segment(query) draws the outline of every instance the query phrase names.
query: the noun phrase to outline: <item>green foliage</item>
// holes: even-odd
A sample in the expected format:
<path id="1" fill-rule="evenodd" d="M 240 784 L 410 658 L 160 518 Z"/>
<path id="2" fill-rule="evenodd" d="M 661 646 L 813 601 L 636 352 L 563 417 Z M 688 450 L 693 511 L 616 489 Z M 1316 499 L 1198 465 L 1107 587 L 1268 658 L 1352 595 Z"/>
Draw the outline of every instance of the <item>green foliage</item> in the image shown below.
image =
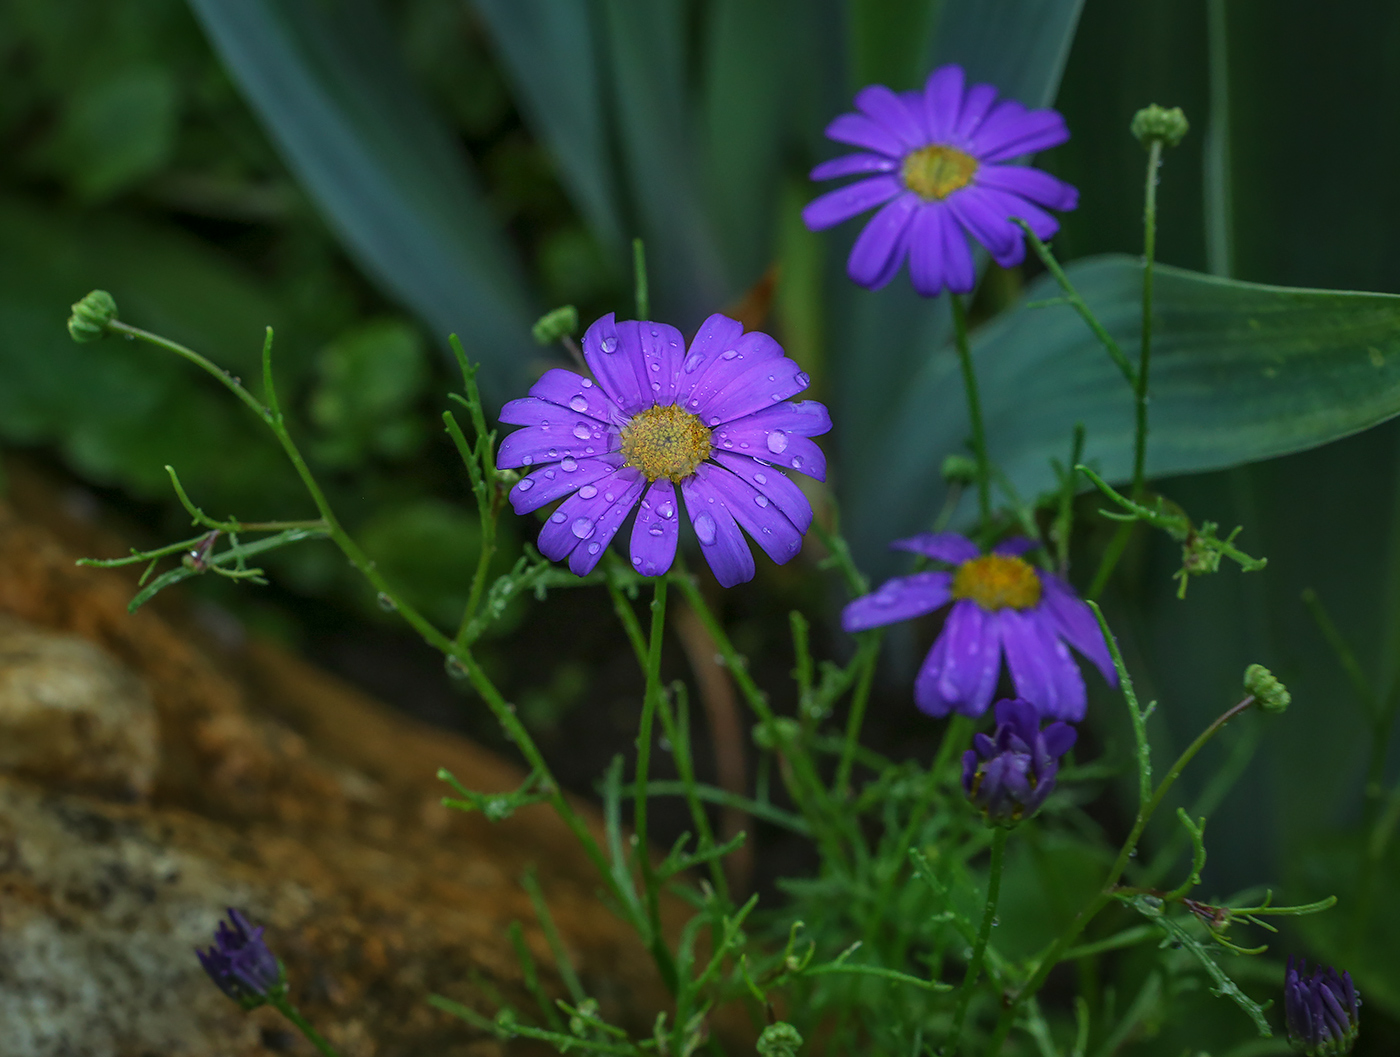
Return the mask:
<path id="1" fill-rule="evenodd" d="M 343 467 L 361 466 L 371 455 L 399 462 L 419 452 L 425 439 L 424 423 L 417 406 L 425 394 L 428 372 L 424 342 L 418 329 L 399 319 L 383 319 L 365 322 L 338 337 L 321 351 L 317 361 L 317 380 L 309 398 L 308 409 L 311 420 L 326 433 L 316 447 L 316 456 L 327 465 Z"/>

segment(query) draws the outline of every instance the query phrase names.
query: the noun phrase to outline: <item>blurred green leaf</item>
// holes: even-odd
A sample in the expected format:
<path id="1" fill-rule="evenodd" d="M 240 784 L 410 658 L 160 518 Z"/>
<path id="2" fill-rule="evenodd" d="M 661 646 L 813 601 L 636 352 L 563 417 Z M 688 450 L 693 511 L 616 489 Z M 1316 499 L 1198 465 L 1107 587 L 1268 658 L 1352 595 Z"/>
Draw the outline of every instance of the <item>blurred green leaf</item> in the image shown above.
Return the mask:
<path id="1" fill-rule="evenodd" d="M 318 359 L 319 382 L 311 395 L 308 409 L 311 418 L 325 433 L 315 451 L 322 460 L 337 466 L 357 465 L 369 453 L 391 458 L 404 458 L 419 447 L 425 435 L 422 418 L 414 414 L 416 402 L 423 396 L 428 378 L 423 338 L 416 328 L 399 319 L 382 319 L 366 322 L 343 334 L 322 351 Z"/>
<path id="2" fill-rule="evenodd" d="M 474 515 L 441 500 L 426 498 L 380 510 L 359 528 L 358 539 L 365 552 L 407 600 L 441 627 L 455 627 L 466 603 L 480 548 L 480 528 Z"/>
<path id="3" fill-rule="evenodd" d="M 392 37 L 370 0 L 347 0 L 330 8 L 303 0 L 253 0 L 233 5 L 207 0 L 189 2 L 250 103 L 257 110 L 285 158 L 351 252 L 391 296 L 415 312 L 439 339 L 458 332 L 470 355 L 483 363 L 483 384 L 501 396 L 520 387 L 528 375 L 529 325 L 536 315 L 514 259 L 487 208 L 459 147 L 418 95 L 387 43 Z"/>
<path id="4" fill-rule="evenodd" d="M 87 83 L 71 97 L 55 129 L 49 151 L 51 161 L 66 177 L 79 199 L 92 203 L 110 197 L 163 167 L 173 147 L 177 118 L 177 91 L 171 72 L 155 66 L 136 66 L 119 71 L 109 78 Z"/>

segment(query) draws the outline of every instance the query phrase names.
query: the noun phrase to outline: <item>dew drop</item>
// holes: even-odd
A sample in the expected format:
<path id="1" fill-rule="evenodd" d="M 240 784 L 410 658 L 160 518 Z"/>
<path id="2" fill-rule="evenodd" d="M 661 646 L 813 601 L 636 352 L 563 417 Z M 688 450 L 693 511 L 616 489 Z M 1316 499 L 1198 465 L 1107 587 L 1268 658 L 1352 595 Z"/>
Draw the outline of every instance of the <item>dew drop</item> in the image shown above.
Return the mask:
<path id="1" fill-rule="evenodd" d="M 791 460 L 791 466 L 795 469 L 800 469 L 803 464 L 803 460 L 801 456 L 794 456 Z"/>
<path id="2" fill-rule="evenodd" d="M 520 481 L 517 486 L 517 490 L 521 492 L 526 492 L 532 489 L 535 483 L 533 479 L 527 477 Z"/>
<path id="3" fill-rule="evenodd" d="M 597 488 L 591 484 L 586 484 L 578 490 L 579 497 L 585 500 L 590 499 L 597 495 Z"/>
<path id="4" fill-rule="evenodd" d="M 586 454 L 590 455 L 594 454 L 595 450 L 591 445 L 585 448 Z"/>
<path id="5" fill-rule="evenodd" d="M 722 352 L 722 359 L 727 360 L 733 360 L 739 355 L 736 349 L 730 349 Z"/>
<path id="6" fill-rule="evenodd" d="M 533 456 L 529 455 L 522 456 L 522 464 L 525 466 L 529 466 L 533 464 L 534 460 Z"/>
<path id="7" fill-rule="evenodd" d="M 618 344 L 616 338 L 611 336 L 603 339 L 601 343 L 601 348 L 604 353 L 611 354 L 615 352 Z"/>
<path id="8" fill-rule="evenodd" d="M 712 416 L 709 421 L 709 425 L 713 427 L 719 425 L 722 420 L 719 416 Z"/>
<path id="9" fill-rule="evenodd" d="M 589 544 L 587 549 L 590 555 L 597 554 L 600 549 L 600 544 L 596 542 Z"/>
<path id="10" fill-rule="evenodd" d="M 658 336 L 658 331 L 654 328 L 650 330 L 650 336 L 654 337 Z"/>
<path id="11" fill-rule="evenodd" d="M 670 519 L 674 516 L 675 508 L 673 504 L 669 501 L 664 501 L 658 508 L 657 513 L 664 519 Z"/>
<path id="12" fill-rule="evenodd" d="M 760 495 L 755 496 L 755 503 L 761 508 L 765 508 L 769 506 L 769 501 L 767 497 L 760 494 Z"/>
<path id="13" fill-rule="evenodd" d="M 569 405 L 575 412 L 585 412 L 588 407 L 588 399 L 582 394 L 577 394 L 569 400 Z"/>
<path id="14" fill-rule="evenodd" d="M 760 485 L 763 485 L 767 483 L 767 476 L 761 472 L 756 472 L 753 478 L 756 483 Z"/>
<path id="15" fill-rule="evenodd" d="M 590 379 L 584 378 L 581 383 L 584 388 L 589 388 L 593 387 L 594 383 Z"/>
<path id="16" fill-rule="evenodd" d="M 727 439 L 723 442 L 723 446 L 727 449 L 733 448 L 733 442 Z"/>
<path id="17" fill-rule="evenodd" d="M 648 528 L 648 533 L 654 537 L 660 537 L 664 535 L 664 528 L 659 524 L 654 524 Z"/>
<path id="18" fill-rule="evenodd" d="M 548 451 L 549 458 L 554 459 L 559 457 L 559 449 L 551 447 Z"/>
<path id="19" fill-rule="evenodd" d="M 684 362 L 683 368 L 686 373 L 693 373 L 704 361 L 704 355 L 699 352 L 693 352 Z"/>
<path id="20" fill-rule="evenodd" d="M 799 372 L 794 379 L 797 385 L 802 389 L 807 388 L 810 384 L 810 376 L 805 372 Z"/>
<path id="21" fill-rule="evenodd" d="M 642 560 L 640 556 L 632 556 L 632 564 L 637 567 L 640 567 Z"/>
<path id="22" fill-rule="evenodd" d="M 611 503 L 614 501 L 615 497 L 612 492 L 608 492 L 604 494 L 605 502 Z"/>
<path id="23" fill-rule="evenodd" d="M 774 374 L 770 374 L 768 377 L 768 381 L 772 382 L 776 380 L 776 376 Z"/>
<path id="24" fill-rule="evenodd" d="M 558 524 L 563 523 L 567 516 L 561 511 L 556 511 L 550 518 L 551 522 Z"/>
<path id="25" fill-rule="evenodd" d="M 571 527 L 572 532 L 578 539 L 585 539 L 593 533 L 595 527 L 594 523 L 591 519 L 584 517 L 579 517 L 573 523 Z"/>
<path id="26" fill-rule="evenodd" d="M 661 388 L 660 382 L 652 382 L 651 386 L 653 390 L 659 392 Z"/>
<path id="27" fill-rule="evenodd" d="M 571 456 L 565 456 L 560 463 L 560 468 L 566 472 L 574 472 L 577 468 L 577 462 L 575 458 Z"/>
<path id="28" fill-rule="evenodd" d="M 768 435 L 766 439 L 766 445 L 769 450 L 774 453 L 781 453 L 787 449 L 788 445 L 787 434 L 781 430 L 773 430 Z"/>
<path id="29" fill-rule="evenodd" d="M 713 518 L 707 514 L 701 514 L 695 521 L 694 526 L 697 536 L 703 545 L 709 546 L 715 544 L 717 533 L 717 527 Z"/>
<path id="30" fill-rule="evenodd" d="M 655 361 L 650 364 L 652 372 L 660 372 L 660 363 Z"/>
<path id="31" fill-rule="evenodd" d="M 543 475 L 544 479 L 552 481 L 556 476 L 556 471 L 552 468 L 544 470 Z"/>
<path id="32" fill-rule="evenodd" d="M 591 431 L 588 425 L 582 422 L 578 422 L 573 428 L 572 432 L 575 437 L 586 440 L 591 436 Z"/>

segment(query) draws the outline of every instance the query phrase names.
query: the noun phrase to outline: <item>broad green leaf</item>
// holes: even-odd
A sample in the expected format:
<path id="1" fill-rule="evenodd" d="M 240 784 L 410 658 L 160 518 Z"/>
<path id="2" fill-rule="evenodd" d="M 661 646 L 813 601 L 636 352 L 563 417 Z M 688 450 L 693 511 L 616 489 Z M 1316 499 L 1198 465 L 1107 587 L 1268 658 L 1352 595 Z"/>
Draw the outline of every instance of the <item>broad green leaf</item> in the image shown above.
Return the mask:
<path id="1" fill-rule="evenodd" d="M 482 361 L 490 389 L 502 395 L 525 380 L 532 310 L 517 264 L 488 211 L 460 149 L 423 102 L 394 58 L 389 32 L 370 0 L 347 0 L 332 7 L 299 0 L 250 0 L 236 4 L 190 0 L 192 7 L 237 83 L 264 123 L 285 158 L 353 256 L 390 295 L 420 316 L 438 339 L 458 332 L 471 356 Z"/>
<path id="2" fill-rule="evenodd" d="M 1156 478 L 1235 466 L 1317 446 L 1375 425 L 1400 411 L 1400 296 L 1283 288 L 1224 280 L 1163 266 L 1156 275 L 1148 472 Z M 973 354 L 981 390 L 990 455 L 1024 498 L 1054 487 L 1051 459 L 1067 460 L 1073 426 L 1082 422 L 1086 431 L 1085 458 L 1110 479 L 1122 481 L 1132 472 L 1133 400 L 1125 381 L 1075 312 L 1067 306 L 1029 307 L 1027 303 L 1057 296 L 1053 280 L 1046 276 L 1032 286 L 1019 305 L 975 334 Z M 926 525 L 943 494 L 938 465 L 946 454 L 962 450 L 968 427 L 956 357 L 948 348 L 931 357 L 901 401 L 891 434 L 899 443 L 854 477 L 855 509 L 878 501 L 881 520 L 864 519 L 857 545 L 871 555 L 889 539 Z M 1077 262 L 1068 269 L 1072 281 L 1122 347 L 1135 349 L 1140 335 L 1141 263 L 1126 256 L 1105 256 Z"/>

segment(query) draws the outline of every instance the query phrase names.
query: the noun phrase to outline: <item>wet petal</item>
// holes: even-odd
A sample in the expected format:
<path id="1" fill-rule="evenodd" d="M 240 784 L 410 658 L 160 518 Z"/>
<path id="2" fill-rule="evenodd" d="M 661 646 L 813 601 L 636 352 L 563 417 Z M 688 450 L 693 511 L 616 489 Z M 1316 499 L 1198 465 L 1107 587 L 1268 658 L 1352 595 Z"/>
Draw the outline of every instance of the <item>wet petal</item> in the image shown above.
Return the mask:
<path id="1" fill-rule="evenodd" d="M 596 518 L 593 534 L 581 540 L 570 554 L 569 567 L 576 575 L 585 576 L 595 568 L 607 547 L 637 503 L 646 483 L 645 476 L 635 469 L 624 467 L 617 482 L 608 482 L 606 478 L 598 486 L 602 498 L 607 505 Z M 620 476 L 629 472 L 634 476 L 627 478 Z"/>
<path id="2" fill-rule="evenodd" d="M 802 214 L 803 222 L 810 230 L 817 231 L 829 228 L 885 203 L 903 191 L 903 185 L 897 177 L 890 175 L 878 175 L 828 192 L 815 199 L 804 208 Z"/>
<path id="3" fill-rule="evenodd" d="M 976 270 L 966 232 L 960 223 L 951 222 L 943 224 L 945 282 L 952 293 L 969 293 L 974 289 L 976 281 Z"/>
<path id="4" fill-rule="evenodd" d="M 1050 109 L 1027 111 L 1021 104 L 1008 100 L 997 107 L 976 131 L 971 140 L 974 151 L 979 160 L 990 163 L 1000 162 L 1053 147 L 1069 140 L 1069 131 L 1063 118 L 1057 111 Z"/>
<path id="5" fill-rule="evenodd" d="M 925 116 L 932 142 L 944 142 L 951 136 L 962 108 L 964 92 L 964 71 L 960 65 L 952 64 L 940 67 L 932 72 L 927 80 L 924 91 Z"/>
<path id="6" fill-rule="evenodd" d="M 819 181 L 860 174 L 893 172 L 899 165 L 898 159 L 880 154 L 858 153 L 843 156 L 819 164 L 810 171 L 809 178 L 815 181 Z"/>
<path id="7" fill-rule="evenodd" d="M 874 84 L 861 89 L 856 95 L 854 101 L 857 108 L 876 122 L 896 135 L 905 148 L 911 149 L 924 146 L 927 141 L 923 123 L 910 110 L 905 101 L 884 85 Z"/>
<path id="8" fill-rule="evenodd" d="M 918 617 L 944 606 L 951 600 L 951 574 L 943 571 L 926 571 L 888 580 L 876 591 L 848 603 L 842 611 L 842 628 L 852 633 Z"/>
<path id="9" fill-rule="evenodd" d="M 623 466 L 597 480 L 586 484 L 564 501 L 546 521 L 536 544 L 543 555 L 557 561 L 570 554 L 585 540 L 606 544 L 639 495 L 644 478 L 636 469 Z M 605 515 L 625 499 L 625 507 L 604 540 L 600 534 Z M 601 554 L 600 548 L 594 554 Z"/>
<path id="10" fill-rule="evenodd" d="M 992 548 L 994 554 L 1009 556 L 1021 556 L 1039 546 L 1038 542 L 1030 538 L 1022 536 L 1015 536 L 1002 541 Z"/>
<path id="11" fill-rule="evenodd" d="M 1053 620 L 1058 635 L 1096 666 L 1110 685 L 1116 687 L 1119 681 L 1111 656 L 1097 620 L 1086 603 L 1079 599 L 1071 587 L 1056 575 L 1049 573 L 1041 573 L 1043 591 L 1041 607 Z"/>
<path id="12" fill-rule="evenodd" d="M 695 379 L 691 387 L 679 397 L 677 403 L 690 413 L 700 415 L 709 427 L 709 418 L 717 417 L 712 412 L 705 415 L 717 394 L 722 393 L 757 364 L 770 363 L 784 358 L 782 347 L 771 337 L 761 332 L 750 331 L 722 349 L 695 372 Z"/>
<path id="13" fill-rule="evenodd" d="M 576 426 L 589 431 L 586 437 L 576 436 L 572 427 L 560 429 L 558 425 L 525 427 L 506 436 L 501 443 L 496 459 L 497 467 L 512 468 L 533 466 L 571 456 L 580 459 L 620 450 L 620 435 L 612 428 L 605 429 L 595 420 L 573 416 L 572 420 Z"/>
<path id="14" fill-rule="evenodd" d="M 805 495 L 781 470 L 748 457 L 727 452 L 715 452 L 712 456 L 716 461 L 747 481 L 768 498 L 800 532 L 806 533 L 813 519 L 813 510 Z"/>
<path id="15" fill-rule="evenodd" d="M 964 599 L 956 602 L 947 619 L 941 637 L 948 639 L 946 658 L 940 678 L 939 689 L 944 698 L 960 702 L 959 711 L 972 716 L 982 715 L 991 701 L 1000 671 L 1001 653 L 1001 637 L 997 615 L 986 611 L 970 600 Z"/>
<path id="16" fill-rule="evenodd" d="M 688 405 L 707 427 L 713 428 L 723 423 L 736 420 L 773 406 L 805 390 L 810 385 L 810 379 L 796 362 L 786 357 L 751 363 L 748 369 L 731 380 L 728 385 L 694 407 L 694 395 Z"/>
<path id="17" fill-rule="evenodd" d="M 926 203 L 913 218 L 909 239 L 909 261 L 911 282 L 916 292 L 925 297 L 933 297 L 940 293 L 945 284 L 943 224 L 952 222 L 941 203 Z"/>
<path id="18" fill-rule="evenodd" d="M 743 337 L 743 328 L 741 322 L 715 312 L 703 322 L 693 338 L 682 366 L 682 378 L 676 394 L 675 403 L 684 406 L 693 388 L 728 350 L 734 349 Z"/>
<path id="19" fill-rule="evenodd" d="M 529 390 L 530 396 L 546 401 L 607 423 L 618 423 L 621 418 L 618 408 L 592 380 L 562 368 L 553 368 L 546 372 Z M 502 417 L 501 421 L 518 421 Z"/>
<path id="20" fill-rule="evenodd" d="M 830 123 L 825 130 L 826 137 L 833 140 L 899 158 L 906 150 L 895 133 L 865 115 L 848 113 L 839 116 Z"/>
<path id="21" fill-rule="evenodd" d="M 943 532 L 945 533 L 924 533 L 914 536 L 893 541 L 889 545 L 890 549 L 906 551 L 919 554 L 955 565 L 961 564 L 979 556 L 981 552 L 975 543 L 959 534 Z"/>
<path id="22" fill-rule="evenodd" d="M 701 551 L 722 587 L 731 587 L 752 579 L 755 569 L 753 558 L 743 534 L 722 499 L 708 484 L 708 465 L 702 464 L 695 474 L 681 482 L 682 492 L 689 517 L 701 545 Z"/>
<path id="23" fill-rule="evenodd" d="M 802 536 L 798 530 L 765 495 L 738 476 L 721 467 L 709 466 L 705 477 L 708 485 L 725 503 L 737 522 L 776 564 L 783 564 L 792 559 L 801 550 Z"/>
<path id="24" fill-rule="evenodd" d="M 618 325 L 614 313 L 609 313 L 593 323 L 585 333 L 582 344 L 585 359 L 597 382 L 611 400 L 629 417 L 652 403 L 648 392 L 644 394 L 637 366 L 640 350 L 636 347 L 637 333 L 635 323 Z"/>
<path id="25" fill-rule="evenodd" d="M 973 138 L 996 101 L 999 94 L 995 86 L 987 84 L 975 84 L 968 89 L 952 137 L 955 144 L 966 148 L 974 142 Z"/>
<path id="26" fill-rule="evenodd" d="M 640 357 L 637 365 L 645 381 L 648 404 L 668 405 L 674 402 L 676 393 L 682 382 L 682 365 L 686 355 L 685 339 L 676 328 L 667 324 L 644 321 L 635 324 Z"/>
<path id="27" fill-rule="evenodd" d="M 825 480 L 826 464 L 825 455 L 815 442 L 800 434 L 769 425 L 768 412 L 760 412 L 717 427 L 712 435 L 712 443 L 716 449 L 748 456 L 768 464 L 798 471 L 817 480 Z"/>
<path id="28" fill-rule="evenodd" d="M 925 713 L 936 718 L 946 716 L 960 704 L 945 697 L 940 689 L 940 678 L 947 654 L 946 636 L 941 635 L 935 640 L 916 677 L 914 690 L 916 706 Z"/>
<path id="29" fill-rule="evenodd" d="M 1086 695 L 1083 679 L 1067 648 L 1037 610 L 1021 611 L 1007 609 L 1001 611 L 1007 660 L 1018 695 L 1034 704 L 1042 716 L 1076 722 L 1084 718 Z"/>
<path id="30" fill-rule="evenodd" d="M 1046 753 L 1051 757 L 1057 759 L 1062 756 L 1072 748 L 1077 740 L 1077 731 L 1067 723 L 1061 722 L 1051 723 L 1041 734 Z"/>
<path id="31" fill-rule="evenodd" d="M 908 230 L 913 216 L 921 204 L 921 200 L 913 193 L 904 193 L 884 205 L 868 223 L 856 240 L 848 259 L 848 275 L 856 284 L 872 289 L 878 289 L 889 282 L 902 264 L 907 248 Z"/>
<path id="32" fill-rule="evenodd" d="M 826 406 L 818 401 L 783 401 L 749 415 L 729 420 L 717 427 L 714 434 L 718 437 L 729 428 L 748 428 L 756 426 L 766 429 L 782 429 L 785 433 L 806 436 L 816 436 L 824 434 L 831 429 L 831 420 Z"/>
<path id="33" fill-rule="evenodd" d="M 679 501 L 673 484 L 669 479 L 661 478 L 653 483 L 642 498 L 631 538 L 630 550 L 632 567 L 643 576 L 656 576 L 665 573 L 673 563 L 679 535 Z"/>
<path id="34" fill-rule="evenodd" d="M 1009 218 L 1019 218 L 1025 220 L 1041 241 L 1050 239 L 1059 229 L 1059 221 L 1042 209 L 1020 196 L 989 188 L 976 188 L 977 193 L 995 213 Z M 1017 240 L 1022 241 L 1025 235 L 1017 225 Z"/>
<path id="35" fill-rule="evenodd" d="M 603 477 L 622 466 L 623 460 L 619 452 L 591 458 L 577 459 L 569 457 L 559 462 L 549 464 L 521 479 L 512 489 L 509 496 L 516 515 L 526 514 Z"/>
<path id="36" fill-rule="evenodd" d="M 1016 165 L 981 165 L 975 174 L 974 181 L 978 185 L 1013 194 L 1042 206 L 1063 211 L 1073 210 L 1077 207 L 1079 194 L 1076 188 L 1038 169 Z"/>
<path id="37" fill-rule="evenodd" d="M 945 200 L 949 209 L 962 227 L 989 251 L 998 260 L 1014 253 L 1023 240 L 1023 233 L 1001 213 L 991 206 L 983 189 L 972 186 L 959 191 Z"/>

